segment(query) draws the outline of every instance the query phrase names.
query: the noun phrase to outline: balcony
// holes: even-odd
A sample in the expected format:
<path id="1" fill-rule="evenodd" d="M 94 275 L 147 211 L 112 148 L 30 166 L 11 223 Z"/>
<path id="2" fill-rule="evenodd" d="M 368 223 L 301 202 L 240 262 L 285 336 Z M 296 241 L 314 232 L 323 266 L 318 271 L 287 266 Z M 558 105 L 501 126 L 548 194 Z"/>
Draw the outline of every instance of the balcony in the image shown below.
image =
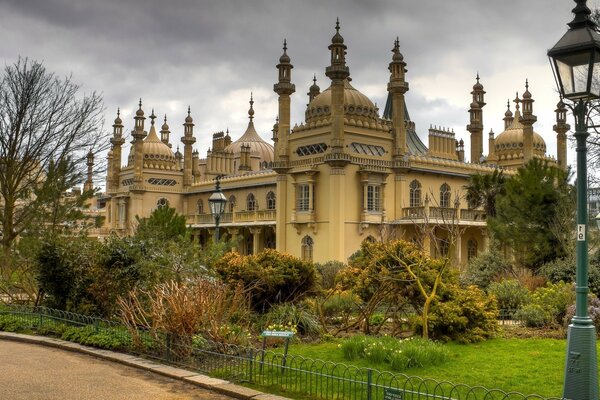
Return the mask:
<path id="1" fill-rule="evenodd" d="M 230 212 L 222 214 L 220 221 L 220 225 L 233 224 L 244 224 L 263 223 L 268 222 L 275 223 L 276 214 L 276 210 L 258 210 L 256 211 L 242 211 Z M 201 225 L 208 225 L 212 226 L 215 222 L 212 214 L 199 214 L 188 217 L 188 224 Z"/>
<path id="2" fill-rule="evenodd" d="M 437 223 L 455 223 L 469 225 L 467 224 L 485 225 L 486 215 L 483 210 L 469 209 L 459 209 L 439 207 L 428 207 L 420 206 L 418 207 L 409 207 L 403 208 L 401 222 L 406 223 L 409 221 L 420 222 L 427 221 Z"/>

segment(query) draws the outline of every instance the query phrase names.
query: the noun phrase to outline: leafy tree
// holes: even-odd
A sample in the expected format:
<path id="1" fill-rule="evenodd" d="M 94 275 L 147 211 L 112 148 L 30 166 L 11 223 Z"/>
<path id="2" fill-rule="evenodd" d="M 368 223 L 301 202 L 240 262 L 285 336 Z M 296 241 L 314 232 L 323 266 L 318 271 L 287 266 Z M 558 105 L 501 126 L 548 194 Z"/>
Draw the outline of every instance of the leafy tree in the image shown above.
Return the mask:
<path id="1" fill-rule="evenodd" d="M 38 215 L 48 204 L 49 196 L 35 196 L 40 187 L 52 185 L 46 182 L 52 178 L 56 166 L 63 168 L 65 162 L 77 167 L 62 170 L 68 175 L 57 174 L 58 179 L 80 179 L 88 151 L 98 152 L 107 141 L 102 129 L 102 100 L 96 92 L 78 97 L 79 87 L 69 77 L 60 79 L 45 69 L 40 63 L 20 58 L 15 64 L 6 66 L 0 80 L 0 227 L 2 234 L 0 241 L 6 255 L 14 240 L 30 227 L 36 224 Z"/>
<path id="2" fill-rule="evenodd" d="M 543 263 L 562 257 L 569 253 L 570 238 L 574 215 L 573 189 L 568 183 L 569 172 L 550 166 L 545 162 L 535 159 L 518 169 L 516 174 L 506 181 L 503 192 L 498 198 L 496 204 L 496 216 L 488 219 L 488 226 L 494 237 L 511 248 L 515 256 L 517 263 L 536 272 Z"/>
<path id="3" fill-rule="evenodd" d="M 504 193 L 504 186 L 506 179 L 501 170 L 496 169 L 490 174 L 476 174 L 471 176 L 468 183 L 465 187 L 467 200 L 471 208 L 476 208 L 482 206 L 488 217 L 496 217 L 496 198 Z"/>
<path id="4" fill-rule="evenodd" d="M 175 208 L 165 207 L 159 207 L 153 211 L 149 217 L 143 218 L 136 217 L 138 224 L 136 232 L 136 236 L 141 239 L 157 239 L 161 241 L 166 241 L 176 239 L 186 235 L 187 229 L 185 216 L 177 214 Z"/>

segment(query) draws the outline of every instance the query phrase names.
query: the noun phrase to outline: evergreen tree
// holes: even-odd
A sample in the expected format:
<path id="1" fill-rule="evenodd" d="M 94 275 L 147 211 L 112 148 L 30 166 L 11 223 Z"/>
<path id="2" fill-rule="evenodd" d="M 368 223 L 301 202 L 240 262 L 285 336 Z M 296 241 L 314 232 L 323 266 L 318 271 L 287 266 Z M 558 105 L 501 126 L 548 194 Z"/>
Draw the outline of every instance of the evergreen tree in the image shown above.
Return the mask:
<path id="1" fill-rule="evenodd" d="M 493 236 L 513 251 L 517 264 L 532 269 L 535 273 L 542 264 L 564 256 L 568 254 L 571 230 L 573 226 L 574 211 L 573 188 L 568 183 L 569 173 L 539 160 L 533 159 L 523 167 L 519 168 L 516 174 L 508 179 L 504 186 L 504 191 L 496 199 L 496 215 L 488 220 L 488 227 Z"/>

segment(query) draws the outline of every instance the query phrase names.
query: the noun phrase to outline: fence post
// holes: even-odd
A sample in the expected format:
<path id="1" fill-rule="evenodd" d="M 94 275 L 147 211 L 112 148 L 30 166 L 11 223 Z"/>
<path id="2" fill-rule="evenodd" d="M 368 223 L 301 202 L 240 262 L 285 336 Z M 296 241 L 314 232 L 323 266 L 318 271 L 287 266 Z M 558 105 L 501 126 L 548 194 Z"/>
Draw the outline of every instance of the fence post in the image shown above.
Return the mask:
<path id="1" fill-rule="evenodd" d="M 98 319 L 94 319 L 94 324 L 95 332 L 98 333 L 99 331 L 99 324 Z"/>
<path id="2" fill-rule="evenodd" d="M 253 379 L 253 371 L 254 357 L 254 353 L 253 348 L 250 348 L 249 351 L 249 382 L 252 383 Z"/>
<path id="3" fill-rule="evenodd" d="M 372 369 L 367 369 L 367 400 L 372 400 Z"/>

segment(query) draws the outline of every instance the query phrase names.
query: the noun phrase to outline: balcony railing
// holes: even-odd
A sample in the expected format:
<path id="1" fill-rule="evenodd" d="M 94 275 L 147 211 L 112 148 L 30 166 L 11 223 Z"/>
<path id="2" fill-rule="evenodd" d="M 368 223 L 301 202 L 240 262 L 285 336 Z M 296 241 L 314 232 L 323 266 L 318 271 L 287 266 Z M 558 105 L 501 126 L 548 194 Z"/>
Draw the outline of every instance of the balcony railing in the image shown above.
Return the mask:
<path id="1" fill-rule="evenodd" d="M 484 222 L 486 219 L 486 213 L 482 210 L 468 209 L 460 209 L 460 210 L 452 208 L 436 207 L 429 207 L 426 209 L 423 205 L 418 207 L 408 207 L 403 209 L 402 220 L 415 220 L 428 218 L 438 220 L 442 220 L 448 222 L 467 221 Z"/>
<path id="2" fill-rule="evenodd" d="M 231 212 L 222 214 L 220 221 L 221 224 L 233 223 L 256 222 L 267 222 L 271 221 L 274 222 L 276 217 L 276 210 L 258 210 L 256 211 L 243 211 Z M 211 225 L 215 223 L 214 218 L 211 214 L 198 214 L 188 218 L 188 223 L 199 224 L 204 224 Z"/>

